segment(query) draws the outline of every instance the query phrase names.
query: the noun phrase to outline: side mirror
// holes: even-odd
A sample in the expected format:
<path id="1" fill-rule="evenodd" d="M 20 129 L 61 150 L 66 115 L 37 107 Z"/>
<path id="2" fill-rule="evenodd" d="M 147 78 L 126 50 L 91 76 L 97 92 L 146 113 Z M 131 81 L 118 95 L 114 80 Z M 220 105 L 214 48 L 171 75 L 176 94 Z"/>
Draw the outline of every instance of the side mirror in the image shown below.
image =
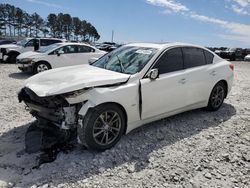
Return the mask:
<path id="1" fill-rule="evenodd" d="M 149 72 L 148 77 L 152 80 L 157 80 L 155 79 L 159 78 L 159 70 L 157 69 L 153 69 Z"/>
<path id="2" fill-rule="evenodd" d="M 98 58 L 90 58 L 88 61 L 89 64 L 91 64 L 98 60 Z"/>
<path id="3" fill-rule="evenodd" d="M 65 53 L 62 51 L 58 51 L 57 54 L 57 56 L 59 56 Z"/>

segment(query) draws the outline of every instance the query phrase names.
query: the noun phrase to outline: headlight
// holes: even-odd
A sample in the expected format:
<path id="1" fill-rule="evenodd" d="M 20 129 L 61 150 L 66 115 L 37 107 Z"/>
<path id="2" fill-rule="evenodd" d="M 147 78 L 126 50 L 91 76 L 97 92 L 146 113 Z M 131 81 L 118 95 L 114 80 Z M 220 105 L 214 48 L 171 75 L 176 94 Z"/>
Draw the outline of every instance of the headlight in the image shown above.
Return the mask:
<path id="1" fill-rule="evenodd" d="M 79 90 L 67 93 L 63 94 L 64 97 L 69 98 L 73 98 L 81 95 L 85 93 L 88 89 L 83 89 Z"/>
<path id="2" fill-rule="evenodd" d="M 18 60 L 21 62 L 27 62 L 25 63 L 29 62 L 28 63 L 33 61 L 33 59 L 31 58 L 26 58 Z"/>

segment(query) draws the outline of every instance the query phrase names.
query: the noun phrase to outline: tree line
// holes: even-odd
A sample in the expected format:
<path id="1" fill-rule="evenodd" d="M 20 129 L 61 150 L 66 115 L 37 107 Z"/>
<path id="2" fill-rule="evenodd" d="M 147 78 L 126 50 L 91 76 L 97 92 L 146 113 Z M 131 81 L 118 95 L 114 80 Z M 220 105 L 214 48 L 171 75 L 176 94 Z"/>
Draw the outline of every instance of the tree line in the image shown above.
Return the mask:
<path id="1" fill-rule="evenodd" d="M 43 19 L 38 13 L 29 14 L 23 10 L 19 8 L 9 4 L 0 4 L 0 36 L 17 37 L 17 36 L 28 37 L 38 37 L 42 35 L 45 37 L 49 36 L 59 38 L 64 38 L 68 40 L 85 41 L 95 41 L 99 40 L 100 36 L 98 32 L 94 26 L 90 23 L 77 17 L 73 17 L 69 14 L 62 14 L 64 13 L 54 14 L 52 13 L 48 15 L 46 19 Z"/>

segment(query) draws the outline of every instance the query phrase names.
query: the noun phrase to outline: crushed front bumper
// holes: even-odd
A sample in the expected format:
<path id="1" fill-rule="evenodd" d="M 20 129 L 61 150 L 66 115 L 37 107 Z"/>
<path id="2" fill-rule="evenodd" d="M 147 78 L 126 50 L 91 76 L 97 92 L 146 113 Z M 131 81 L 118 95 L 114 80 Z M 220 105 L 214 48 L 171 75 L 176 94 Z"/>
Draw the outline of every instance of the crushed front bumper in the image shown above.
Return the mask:
<path id="1" fill-rule="evenodd" d="M 28 71 L 28 72 L 33 70 L 33 64 L 32 66 L 31 62 L 20 62 L 18 59 L 17 62 L 16 62 L 18 66 L 18 69 L 22 71 Z"/>

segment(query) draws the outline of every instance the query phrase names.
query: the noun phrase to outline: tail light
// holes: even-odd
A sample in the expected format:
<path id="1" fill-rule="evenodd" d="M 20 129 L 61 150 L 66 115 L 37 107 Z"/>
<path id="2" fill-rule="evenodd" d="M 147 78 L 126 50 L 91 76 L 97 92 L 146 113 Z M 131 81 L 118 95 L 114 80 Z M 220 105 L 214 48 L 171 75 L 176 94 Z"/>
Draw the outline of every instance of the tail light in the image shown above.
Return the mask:
<path id="1" fill-rule="evenodd" d="M 234 64 L 230 64 L 229 66 L 232 71 L 234 71 Z"/>

